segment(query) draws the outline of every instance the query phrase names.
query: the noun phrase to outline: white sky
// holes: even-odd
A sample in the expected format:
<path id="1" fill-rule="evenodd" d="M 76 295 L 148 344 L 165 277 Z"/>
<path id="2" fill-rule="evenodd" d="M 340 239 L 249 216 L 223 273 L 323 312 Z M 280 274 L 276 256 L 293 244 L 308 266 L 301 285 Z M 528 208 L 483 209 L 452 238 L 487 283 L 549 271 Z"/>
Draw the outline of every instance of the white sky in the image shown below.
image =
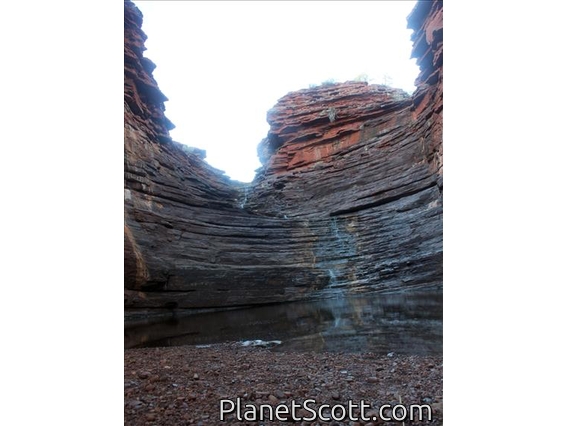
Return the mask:
<path id="1" fill-rule="evenodd" d="M 283 1 L 222 2 L 218 1 L 138 1 L 134 1 L 144 15 L 143 29 L 148 37 L 145 55 L 157 65 L 154 75 L 161 90 L 170 99 L 166 104 L 166 115 L 177 127 L 170 133 L 175 141 L 207 150 L 208 162 L 234 179 L 247 182 L 253 180 L 255 168 L 260 167 L 256 151 L 257 144 L 267 135 L 266 113 L 283 96 L 289 92 L 332 79 L 338 82 L 354 79 L 362 74 L 367 74 L 369 83 L 388 83 L 412 93 L 418 70 L 414 59 L 409 59 L 412 45 L 406 19 L 416 1 Z"/>

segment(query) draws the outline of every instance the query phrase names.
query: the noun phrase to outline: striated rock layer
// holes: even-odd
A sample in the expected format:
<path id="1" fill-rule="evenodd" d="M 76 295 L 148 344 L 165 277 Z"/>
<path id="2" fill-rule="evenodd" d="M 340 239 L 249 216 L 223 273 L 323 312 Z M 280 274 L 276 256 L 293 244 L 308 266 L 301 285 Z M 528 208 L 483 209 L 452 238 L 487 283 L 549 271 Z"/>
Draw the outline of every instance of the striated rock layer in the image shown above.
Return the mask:
<path id="1" fill-rule="evenodd" d="M 172 141 L 167 131 L 173 126 L 164 115 L 164 97 L 152 76 L 153 64 L 143 57 L 145 34 L 141 31 L 142 15 L 130 1 L 125 2 L 125 307 L 127 314 L 158 312 L 179 308 L 217 308 L 286 301 L 368 291 L 387 291 L 442 286 L 442 2 L 419 2 L 408 20 L 413 32 L 413 54 L 421 68 L 413 97 L 397 89 L 360 82 L 348 82 L 301 90 L 284 96 L 268 114 L 270 131 L 258 148 L 263 167 L 249 186 L 229 179 L 203 161 L 204 153 Z"/>

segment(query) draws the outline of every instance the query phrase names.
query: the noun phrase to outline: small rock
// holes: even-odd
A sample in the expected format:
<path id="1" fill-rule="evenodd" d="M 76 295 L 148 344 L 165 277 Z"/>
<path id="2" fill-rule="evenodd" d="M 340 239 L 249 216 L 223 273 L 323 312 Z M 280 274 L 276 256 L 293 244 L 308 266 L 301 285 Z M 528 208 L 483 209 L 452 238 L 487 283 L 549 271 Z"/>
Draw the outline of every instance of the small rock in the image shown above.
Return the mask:
<path id="1" fill-rule="evenodd" d="M 394 357 L 395 353 L 393 352 L 389 352 L 387 355 L 387 357 L 391 358 Z"/>
<path id="2" fill-rule="evenodd" d="M 367 381 L 370 383 L 377 383 L 379 381 L 377 377 L 371 376 L 373 377 L 368 377 Z"/>
<path id="3" fill-rule="evenodd" d="M 333 392 L 331 396 L 332 396 L 332 399 L 337 400 L 341 399 L 340 398 L 340 396 L 339 392 Z"/>
<path id="4" fill-rule="evenodd" d="M 195 380 L 199 380 L 199 376 L 196 372 L 193 376 L 194 381 Z"/>
<path id="5" fill-rule="evenodd" d="M 278 403 L 279 401 L 279 399 L 275 396 L 271 394 L 268 397 L 269 402 L 273 403 L 274 404 Z"/>
<path id="6" fill-rule="evenodd" d="M 150 377 L 150 373 L 146 371 L 139 371 L 137 374 L 139 378 L 144 379 Z"/>
<path id="7" fill-rule="evenodd" d="M 132 400 L 128 402 L 128 404 L 131 408 L 138 409 L 144 406 L 144 404 L 142 401 L 138 400 Z"/>

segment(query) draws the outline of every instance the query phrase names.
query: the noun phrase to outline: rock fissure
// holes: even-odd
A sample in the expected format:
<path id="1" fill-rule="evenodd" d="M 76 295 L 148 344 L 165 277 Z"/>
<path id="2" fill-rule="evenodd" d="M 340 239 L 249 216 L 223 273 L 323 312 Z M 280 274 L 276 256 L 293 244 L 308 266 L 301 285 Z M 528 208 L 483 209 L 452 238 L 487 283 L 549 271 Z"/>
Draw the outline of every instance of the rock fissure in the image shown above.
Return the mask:
<path id="1" fill-rule="evenodd" d="M 330 212 L 330 216 L 337 216 L 346 214 L 353 213 L 363 210 L 377 207 L 400 200 L 402 198 L 411 196 L 421 192 L 426 189 L 436 186 L 436 182 L 431 182 L 423 187 L 409 191 L 390 196 L 387 196 L 375 201 L 364 203 L 366 204 L 357 205 L 347 209 Z"/>

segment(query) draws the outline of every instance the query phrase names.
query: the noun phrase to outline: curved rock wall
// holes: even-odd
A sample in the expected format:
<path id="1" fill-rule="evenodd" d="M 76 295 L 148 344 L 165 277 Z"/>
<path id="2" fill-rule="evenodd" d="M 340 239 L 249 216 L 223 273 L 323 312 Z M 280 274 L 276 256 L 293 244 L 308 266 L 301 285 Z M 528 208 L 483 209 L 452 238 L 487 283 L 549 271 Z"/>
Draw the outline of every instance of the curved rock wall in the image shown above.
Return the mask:
<path id="1" fill-rule="evenodd" d="M 415 30 L 413 55 L 418 58 L 421 71 L 417 81 L 418 88 L 412 98 L 400 90 L 358 82 L 327 85 L 286 94 L 268 114 L 270 131 L 258 148 L 263 167 L 252 184 L 246 185 L 229 180 L 205 162 L 203 152 L 172 141 L 167 131 L 173 126 L 164 115 L 164 98 L 152 76 L 153 64 L 143 57 L 145 34 L 141 31 L 142 16 L 129 0 L 125 4 L 125 304 L 126 313 L 146 313 L 178 308 L 212 308 L 267 303 L 373 290 L 390 291 L 420 287 L 442 286 L 442 6 L 440 1 L 419 3 L 409 18 L 409 25 Z"/>

